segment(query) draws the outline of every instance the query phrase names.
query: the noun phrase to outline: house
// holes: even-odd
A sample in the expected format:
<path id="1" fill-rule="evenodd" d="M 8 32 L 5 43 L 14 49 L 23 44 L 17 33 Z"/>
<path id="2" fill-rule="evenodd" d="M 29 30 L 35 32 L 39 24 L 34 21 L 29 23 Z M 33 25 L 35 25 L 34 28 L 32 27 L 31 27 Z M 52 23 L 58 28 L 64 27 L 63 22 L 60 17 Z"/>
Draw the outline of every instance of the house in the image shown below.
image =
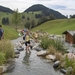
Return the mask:
<path id="1" fill-rule="evenodd" d="M 75 44 L 75 31 L 71 31 L 67 30 L 65 31 L 61 34 L 65 34 L 65 41 L 71 44 Z"/>

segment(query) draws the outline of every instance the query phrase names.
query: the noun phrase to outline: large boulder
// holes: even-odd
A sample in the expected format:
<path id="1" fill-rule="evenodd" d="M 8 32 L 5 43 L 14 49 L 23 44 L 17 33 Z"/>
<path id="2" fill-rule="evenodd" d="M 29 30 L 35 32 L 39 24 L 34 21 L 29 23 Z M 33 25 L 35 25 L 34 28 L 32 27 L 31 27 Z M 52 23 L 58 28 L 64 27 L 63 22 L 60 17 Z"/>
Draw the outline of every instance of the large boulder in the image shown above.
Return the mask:
<path id="1" fill-rule="evenodd" d="M 36 53 L 38 54 L 36 55 L 41 56 L 45 56 L 47 54 L 46 50 L 43 50 Z"/>
<path id="2" fill-rule="evenodd" d="M 71 53 L 68 53 L 64 55 L 64 59 L 66 57 L 70 59 L 75 59 L 75 54 Z"/>
<path id="3" fill-rule="evenodd" d="M 55 55 L 46 55 L 46 59 L 53 60 L 53 61 L 57 59 L 56 58 Z"/>

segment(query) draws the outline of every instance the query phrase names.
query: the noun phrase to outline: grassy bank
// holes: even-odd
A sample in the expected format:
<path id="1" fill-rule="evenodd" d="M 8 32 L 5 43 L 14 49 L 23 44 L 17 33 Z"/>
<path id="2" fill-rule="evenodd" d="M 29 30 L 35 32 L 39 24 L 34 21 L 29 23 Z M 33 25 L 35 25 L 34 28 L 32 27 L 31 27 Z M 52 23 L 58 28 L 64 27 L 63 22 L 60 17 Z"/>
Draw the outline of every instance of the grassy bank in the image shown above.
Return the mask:
<path id="1" fill-rule="evenodd" d="M 11 39 L 9 40 L 16 39 L 18 36 L 18 32 L 16 32 L 16 30 L 12 28 L 7 26 L 3 26 L 4 32 L 4 38 L 7 39 Z"/>
<path id="2" fill-rule="evenodd" d="M 61 20 L 57 20 L 49 21 L 44 23 L 39 26 L 36 27 L 31 30 L 33 31 L 40 30 L 45 31 L 52 34 L 63 34 L 61 33 L 67 30 L 75 30 L 75 19 L 59 19 Z"/>

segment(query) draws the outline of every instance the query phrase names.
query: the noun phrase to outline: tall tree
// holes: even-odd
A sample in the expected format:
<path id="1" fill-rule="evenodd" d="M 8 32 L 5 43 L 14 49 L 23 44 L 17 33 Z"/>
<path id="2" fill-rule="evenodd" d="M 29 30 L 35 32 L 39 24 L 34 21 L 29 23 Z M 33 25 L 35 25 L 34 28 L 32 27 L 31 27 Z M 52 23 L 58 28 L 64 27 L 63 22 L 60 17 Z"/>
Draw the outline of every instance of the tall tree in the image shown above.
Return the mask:
<path id="1" fill-rule="evenodd" d="M 19 14 L 18 9 L 16 9 L 15 11 L 14 9 L 13 19 L 12 20 L 14 24 L 15 22 L 16 27 L 15 28 L 17 32 L 17 26 L 20 21 L 20 12 Z"/>

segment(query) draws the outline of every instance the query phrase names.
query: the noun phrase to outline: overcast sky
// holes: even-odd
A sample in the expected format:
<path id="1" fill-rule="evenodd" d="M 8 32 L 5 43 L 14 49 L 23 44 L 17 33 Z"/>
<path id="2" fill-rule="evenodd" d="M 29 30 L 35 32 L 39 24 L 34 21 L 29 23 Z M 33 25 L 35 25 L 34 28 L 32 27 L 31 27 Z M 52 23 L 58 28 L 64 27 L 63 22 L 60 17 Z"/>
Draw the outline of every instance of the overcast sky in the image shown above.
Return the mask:
<path id="1" fill-rule="evenodd" d="M 53 9 L 57 11 L 58 11 L 64 15 L 70 15 L 71 13 L 71 15 L 75 14 L 75 0 L 0 0 L 0 5 L 3 6 L 7 7 L 13 10 L 18 8 L 19 12 L 23 12 L 24 11 L 31 6 L 35 4 L 42 4 L 47 7 L 51 9 Z"/>

